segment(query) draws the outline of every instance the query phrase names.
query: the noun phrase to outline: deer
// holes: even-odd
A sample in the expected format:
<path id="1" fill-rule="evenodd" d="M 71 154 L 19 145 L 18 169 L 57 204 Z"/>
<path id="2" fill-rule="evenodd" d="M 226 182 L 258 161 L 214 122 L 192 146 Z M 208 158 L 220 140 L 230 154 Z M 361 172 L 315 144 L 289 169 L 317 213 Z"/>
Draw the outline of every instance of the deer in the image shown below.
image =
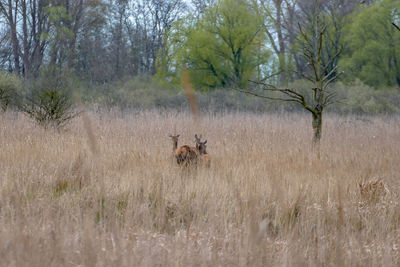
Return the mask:
<path id="1" fill-rule="evenodd" d="M 187 166 L 193 164 L 197 164 L 198 159 L 200 154 L 199 150 L 197 148 L 186 145 L 180 146 L 178 149 L 178 139 L 180 135 L 170 135 L 168 136 L 172 139 L 173 145 L 173 151 L 172 155 L 176 160 L 178 165 L 183 165 Z"/>
<path id="2" fill-rule="evenodd" d="M 196 133 L 195 136 L 196 149 L 198 150 L 200 157 L 200 164 L 206 167 L 210 167 L 211 161 L 211 159 L 209 155 L 206 150 L 206 146 L 207 140 L 206 140 L 203 142 L 201 142 L 201 137 L 203 136 L 198 137 Z"/>

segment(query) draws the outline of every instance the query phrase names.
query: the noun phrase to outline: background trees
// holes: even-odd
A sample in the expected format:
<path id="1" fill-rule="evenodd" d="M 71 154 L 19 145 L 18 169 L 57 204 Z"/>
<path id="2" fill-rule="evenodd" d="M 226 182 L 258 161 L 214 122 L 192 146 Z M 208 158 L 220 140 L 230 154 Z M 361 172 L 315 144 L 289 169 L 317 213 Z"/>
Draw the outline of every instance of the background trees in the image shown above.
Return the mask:
<path id="1" fill-rule="evenodd" d="M 362 8 L 360 11 L 347 26 L 346 35 L 344 42 L 346 49 L 346 53 L 341 62 L 347 73 L 347 77 L 351 80 L 354 77 L 358 78 L 366 84 L 374 87 L 385 86 L 400 86 L 400 37 L 396 28 L 390 24 L 394 21 L 399 21 L 400 11 L 400 2 L 393 0 L 385 0 L 371 6 Z"/>
<path id="2" fill-rule="evenodd" d="M 136 76 L 135 80 L 154 79 L 162 84 L 160 88 L 181 85 L 180 71 L 182 67 L 187 68 L 193 85 L 198 89 L 205 91 L 210 88 L 236 87 L 247 88 L 249 79 L 264 81 L 272 74 L 279 72 L 278 76 L 268 79 L 274 86 L 283 87 L 295 82 L 297 86 L 301 86 L 302 73 L 307 73 L 309 65 L 302 55 L 304 47 L 297 24 L 310 25 L 316 7 L 314 1 L 301 0 L 129 0 L 0 0 L 0 70 L 14 73 L 26 81 L 25 85 L 33 86 L 35 80 L 54 79 L 50 84 L 73 84 L 71 90 L 86 88 L 87 94 L 93 89 L 109 96 L 127 86 L 119 84 Z M 319 0 L 320 15 L 327 25 L 321 57 L 322 64 L 329 64 L 327 72 L 338 67 L 345 71 L 343 82 L 351 89 L 355 81 L 359 80 L 367 85 L 357 88 L 374 88 L 378 91 L 385 87 L 398 88 L 400 79 L 399 68 L 399 33 L 392 23 L 400 26 L 398 1 L 392 0 L 371 1 L 345 0 Z M 306 36 L 313 36 L 312 27 L 303 27 Z M 66 83 L 59 81 L 70 77 L 74 82 Z M 340 48 L 344 49 L 342 54 L 336 58 Z M 359 89 L 366 94 L 370 94 L 370 90 Z"/>
<path id="3" fill-rule="evenodd" d="M 0 0 L 0 19 L 2 23 L 0 27 L 0 68 L 22 75 L 26 78 L 36 78 L 39 74 L 39 70 L 48 66 L 55 66 L 59 70 L 68 69 L 78 75 L 80 79 L 94 83 L 103 83 L 145 73 L 151 75 L 155 74 L 155 64 L 158 51 L 163 48 L 165 33 L 178 18 L 186 14 L 186 5 L 183 0 L 141 0 L 137 1 L 127 0 L 58 0 L 54 1 L 40 0 Z"/>

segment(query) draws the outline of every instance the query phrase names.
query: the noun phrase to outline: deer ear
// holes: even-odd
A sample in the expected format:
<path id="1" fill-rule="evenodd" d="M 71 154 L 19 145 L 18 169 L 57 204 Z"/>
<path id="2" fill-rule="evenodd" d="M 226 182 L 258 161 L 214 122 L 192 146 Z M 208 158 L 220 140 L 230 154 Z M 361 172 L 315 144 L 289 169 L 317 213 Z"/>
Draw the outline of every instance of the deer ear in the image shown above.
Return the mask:
<path id="1" fill-rule="evenodd" d="M 170 135 L 168 136 L 171 138 L 174 136 Z"/>
<path id="2" fill-rule="evenodd" d="M 207 142 L 207 140 L 205 140 L 203 144 L 206 144 Z"/>
<path id="3" fill-rule="evenodd" d="M 179 138 L 180 136 L 180 134 L 179 134 L 175 137 Z"/>
<path id="4" fill-rule="evenodd" d="M 197 134 L 195 134 L 195 138 L 198 139 Z"/>

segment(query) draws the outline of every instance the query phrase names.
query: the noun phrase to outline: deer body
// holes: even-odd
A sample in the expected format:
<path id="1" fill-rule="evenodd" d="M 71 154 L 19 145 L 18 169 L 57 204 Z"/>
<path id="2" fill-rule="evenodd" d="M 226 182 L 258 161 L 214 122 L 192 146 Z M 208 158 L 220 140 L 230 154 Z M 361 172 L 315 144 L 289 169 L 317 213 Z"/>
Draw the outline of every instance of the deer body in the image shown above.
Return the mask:
<path id="1" fill-rule="evenodd" d="M 187 145 L 183 145 L 176 150 L 175 156 L 178 164 L 186 164 L 184 165 L 192 164 L 196 164 L 199 156 L 199 152 L 194 148 Z"/>
<path id="2" fill-rule="evenodd" d="M 171 134 L 170 136 L 173 142 L 173 156 L 176 160 L 177 164 L 181 165 L 185 165 L 196 164 L 198 160 L 200 154 L 198 150 L 196 148 L 188 146 L 189 145 L 184 145 L 178 148 L 178 139 L 180 135 L 172 136 Z"/>

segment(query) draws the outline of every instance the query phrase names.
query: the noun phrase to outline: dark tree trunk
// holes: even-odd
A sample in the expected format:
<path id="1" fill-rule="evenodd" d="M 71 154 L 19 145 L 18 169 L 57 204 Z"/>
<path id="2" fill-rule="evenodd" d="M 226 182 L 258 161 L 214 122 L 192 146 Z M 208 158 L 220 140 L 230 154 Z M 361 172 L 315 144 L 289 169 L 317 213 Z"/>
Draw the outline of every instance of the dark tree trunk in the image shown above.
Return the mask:
<path id="1" fill-rule="evenodd" d="M 12 44 L 13 51 L 14 57 L 14 71 L 18 74 L 20 74 L 20 62 L 19 47 L 16 30 L 16 26 L 15 25 L 11 25 Z"/>
<path id="2" fill-rule="evenodd" d="M 14 71 L 18 74 L 20 74 L 20 49 L 18 40 L 17 35 L 17 25 L 16 27 L 17 21 L 17 13 L 18 1 L 15 2 L 15 12 L 13 12 L 13 5 L 12 7 L 13 2 L 10 0 L 8 1 L 9 11 L 7 16 L 11 32 L 11 36 L 12 46 L 14 57 Z"/>
<path id="3" fill-rule="evenodd" d="M 279 51 L 277 51 L 278 55 L 279 65 L 280 71 L 283 71 L 280 74 L 280 83 L 281 85 L 286 84 L 287 80 L 286 73 L 286 62 L 285 47 L 284 38 L 282 30 L 282 0 L 275 0 L 276 10 L 276 26 L 278 41 L 279 47 Z"/>
<path id="4" fill-rule="evenodd" d="M 322 111 L 317 111 L 314 113 L 312 113 L 312 118 L 313 136 L 313 146 L 317 148 L 319 145 L 322 133 Z"/>
<path id="5" fill-rule="evenodd" d="M 31 63 L 29 59 L 30 47 L 28 43 L 28 38 L 29 38 L 28 34 L 27 15 L 27 5 L 25 0 L 21 2 L 22 12 L 22 19 L 23 23 L 22 27 L 23 31 L 23 42 L 22 40 L 23 50 L 22 58 L 23 60 L 23 74 L 25 78 L 29 78 L 31 73 Z"/>

